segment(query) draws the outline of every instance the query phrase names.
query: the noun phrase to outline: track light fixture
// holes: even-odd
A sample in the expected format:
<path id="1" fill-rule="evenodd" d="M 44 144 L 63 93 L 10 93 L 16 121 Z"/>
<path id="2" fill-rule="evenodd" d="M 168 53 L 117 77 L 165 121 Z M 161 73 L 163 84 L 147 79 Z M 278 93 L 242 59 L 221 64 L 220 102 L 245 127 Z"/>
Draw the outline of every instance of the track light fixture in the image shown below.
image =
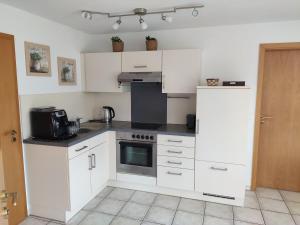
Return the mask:
<path id="1" fill-rule="evenodd" d="M 112 26 L 112 27 L 114 30 L 118 30 L 120 26 L 121 22 L 122 24 L 121 17 L 119 17 L 119 18 Z"/>
<path id="2" fill-rule="evenodd" d="M 163 14 L 162 13 L 161 19 L 166 22 L 171 23 L 172 23 L 173 19 L 171 16 L 167 16 Z"/>
<path id="3" fill-rule="evenodd" d="M 146 30 L 148 27 L 147 23 L 146 23 L 142 17 L 140 16 L 139 22 L 141 26 L 141 27 L 142 30 Z"/>
<path id="4" fill-rule="evenodd" d="M 133 12 L 127 13 L 118 13 L 118 14 L 102 12 L 94 11 L 83 10 L 82 9 L 81 14 L 84 19 L 88 19 L 92 21 L 93 15 L 103 15 L 108 17 L 109 18 L 113 18 L 117 17 L 119 18 L 112 26 L 113 30 L 118 30 L 122 21 L 121 22 L 121 17 L 134 16 L 138 16 L 139 18 L 139 22 L 142 29 L 144 30 L 148 28 L 148 24 L 146 23 L 142 17 L 143 16 L 150 14 L 161 14 L 161 19 L 166 22 L 171 23 L 174 19 L 170 16 L 163 15 L 166 13 L 175 13 L 179 10 L 183 10 L 192 9 L 192 16 L 197 17 L 199 14 L 198 8 L 203 8 L 204 6 L 203 4 L 199 4 L 197 5 L 189 5 L 170 8 L 169 10 L 165 10 L 149 11 L 147 9 L 143 8 L 137 8 L 132 11 Z"/>

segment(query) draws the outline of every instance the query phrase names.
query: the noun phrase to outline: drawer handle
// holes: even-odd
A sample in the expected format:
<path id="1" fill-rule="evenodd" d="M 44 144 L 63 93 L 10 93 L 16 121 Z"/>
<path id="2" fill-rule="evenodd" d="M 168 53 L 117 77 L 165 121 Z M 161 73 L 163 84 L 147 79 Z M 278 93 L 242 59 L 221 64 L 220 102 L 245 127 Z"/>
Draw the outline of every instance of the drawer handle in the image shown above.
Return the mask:
<path id="1" fill-rule="evenodd" d="M 228 171 L 228 168 L 223 168 L 213 167 L 213 166 L 209 168 L 213 170 L 224 171 Z"/>
<path id="2" fill-rule="evenodd" d="M 89 162 L 89 170 L 92 170 L 93 169 L 92 162 L 92 156 L 90 155 L 88 156 Z"/>
<path id="3" fill-rule="evenodd" d="M 74 150 L 77 152 L 81 151 L 89 147 L 87 146 L 82 146 L 84 147 Z"/>
<path id="4" fill-rule="evenodd" d="M 134 68 L 147 68 L 147 65 L 135 65 Z"/>
<path id="5" fill-rule="evenodd" d="M 173 140 L 169 139 L 168 142 L 178 143 L 182 143 L 184 141 L 180 140 Z"/>
<path id="6" fill-rule="evenodd" d="M 171 175 L 175 175 L 180 176 L 183 174 L 181 173 L 177 173 L 168 171 L 167 174 Z"/>
<path id="7" fill-rule="evenodd" d="M 168 154 L 169 153 L 182 154 L 184 152 L 180 151 L 167 150 Z"/>
<path id="8" fill-rule="evenodd" d="M 167 161 L 167 163 L 172 164 L 178 165 L 182 165 L 182 162 L 177 162 L 171 161 Z"/>

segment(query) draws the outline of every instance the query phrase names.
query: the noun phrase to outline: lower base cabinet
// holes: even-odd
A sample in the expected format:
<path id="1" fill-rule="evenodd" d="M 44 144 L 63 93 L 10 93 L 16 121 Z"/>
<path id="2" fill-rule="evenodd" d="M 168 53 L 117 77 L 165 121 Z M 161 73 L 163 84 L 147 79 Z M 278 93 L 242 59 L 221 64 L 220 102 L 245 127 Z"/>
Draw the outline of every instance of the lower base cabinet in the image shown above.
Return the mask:
<path id="1" fill-rule="evenodd" d="M 245 192 L 245 166 L 241 165 L 236 165 L 230 164 L 200 161 L 195 160 L 195 190 L 202 193 L 206 196 L 235 200 L 237 198 L 244 198 Z"/>

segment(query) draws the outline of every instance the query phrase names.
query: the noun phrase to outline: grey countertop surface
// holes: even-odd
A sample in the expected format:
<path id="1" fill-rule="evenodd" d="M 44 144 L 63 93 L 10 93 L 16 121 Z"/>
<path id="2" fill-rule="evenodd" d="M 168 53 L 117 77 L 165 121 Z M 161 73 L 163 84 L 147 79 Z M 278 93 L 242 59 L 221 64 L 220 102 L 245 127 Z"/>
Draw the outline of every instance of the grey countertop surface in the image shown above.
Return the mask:
<path id="1" fill-rule="evenodd" d="M 144 131 L 149 133 L 163 134 L 172 135 L 191 136 L 195 136 L 195 131 L 187 128 L 186 125 L 180 124 L 168 124 L 164 125 L 158 129 L 154 130 L 147 130 L 132 128 L 131 122 L 127 121 L 114 121 L 110 124 L 95 122 L 87 122 L 81 124 L 81 129 L 88 129 L 88 131 L 79 133 L 75 136 L 71 138 L 63 140 L 50 140 L 30 138 L 25 139 L 22 141 L 26 144 L 44 145 L 62 147 L 68 147 L 72 146 L 97 135 L 103 133 L 107 131 L 136 131 L 142 132 Z"/>

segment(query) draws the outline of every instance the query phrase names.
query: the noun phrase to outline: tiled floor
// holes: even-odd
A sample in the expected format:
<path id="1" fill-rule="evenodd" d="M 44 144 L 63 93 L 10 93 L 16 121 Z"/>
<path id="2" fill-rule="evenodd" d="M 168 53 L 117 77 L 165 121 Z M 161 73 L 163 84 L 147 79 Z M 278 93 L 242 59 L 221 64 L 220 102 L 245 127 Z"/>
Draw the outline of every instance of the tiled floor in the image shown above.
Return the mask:
<path id="1" fill-rule="evenodd" d="M 70 221 L 69 225 L 300 225 L 300 193 L 281 191 L 272 189 L 258 188 L 256 192 L 247 191 L 246 196 L 245 207 L 237 207 L 176 197 L 117 188 L 107 187 L 80 212 Z M 39 218 L 30 217 L 20 225 L 58 225 L 60 223 Z"/>

